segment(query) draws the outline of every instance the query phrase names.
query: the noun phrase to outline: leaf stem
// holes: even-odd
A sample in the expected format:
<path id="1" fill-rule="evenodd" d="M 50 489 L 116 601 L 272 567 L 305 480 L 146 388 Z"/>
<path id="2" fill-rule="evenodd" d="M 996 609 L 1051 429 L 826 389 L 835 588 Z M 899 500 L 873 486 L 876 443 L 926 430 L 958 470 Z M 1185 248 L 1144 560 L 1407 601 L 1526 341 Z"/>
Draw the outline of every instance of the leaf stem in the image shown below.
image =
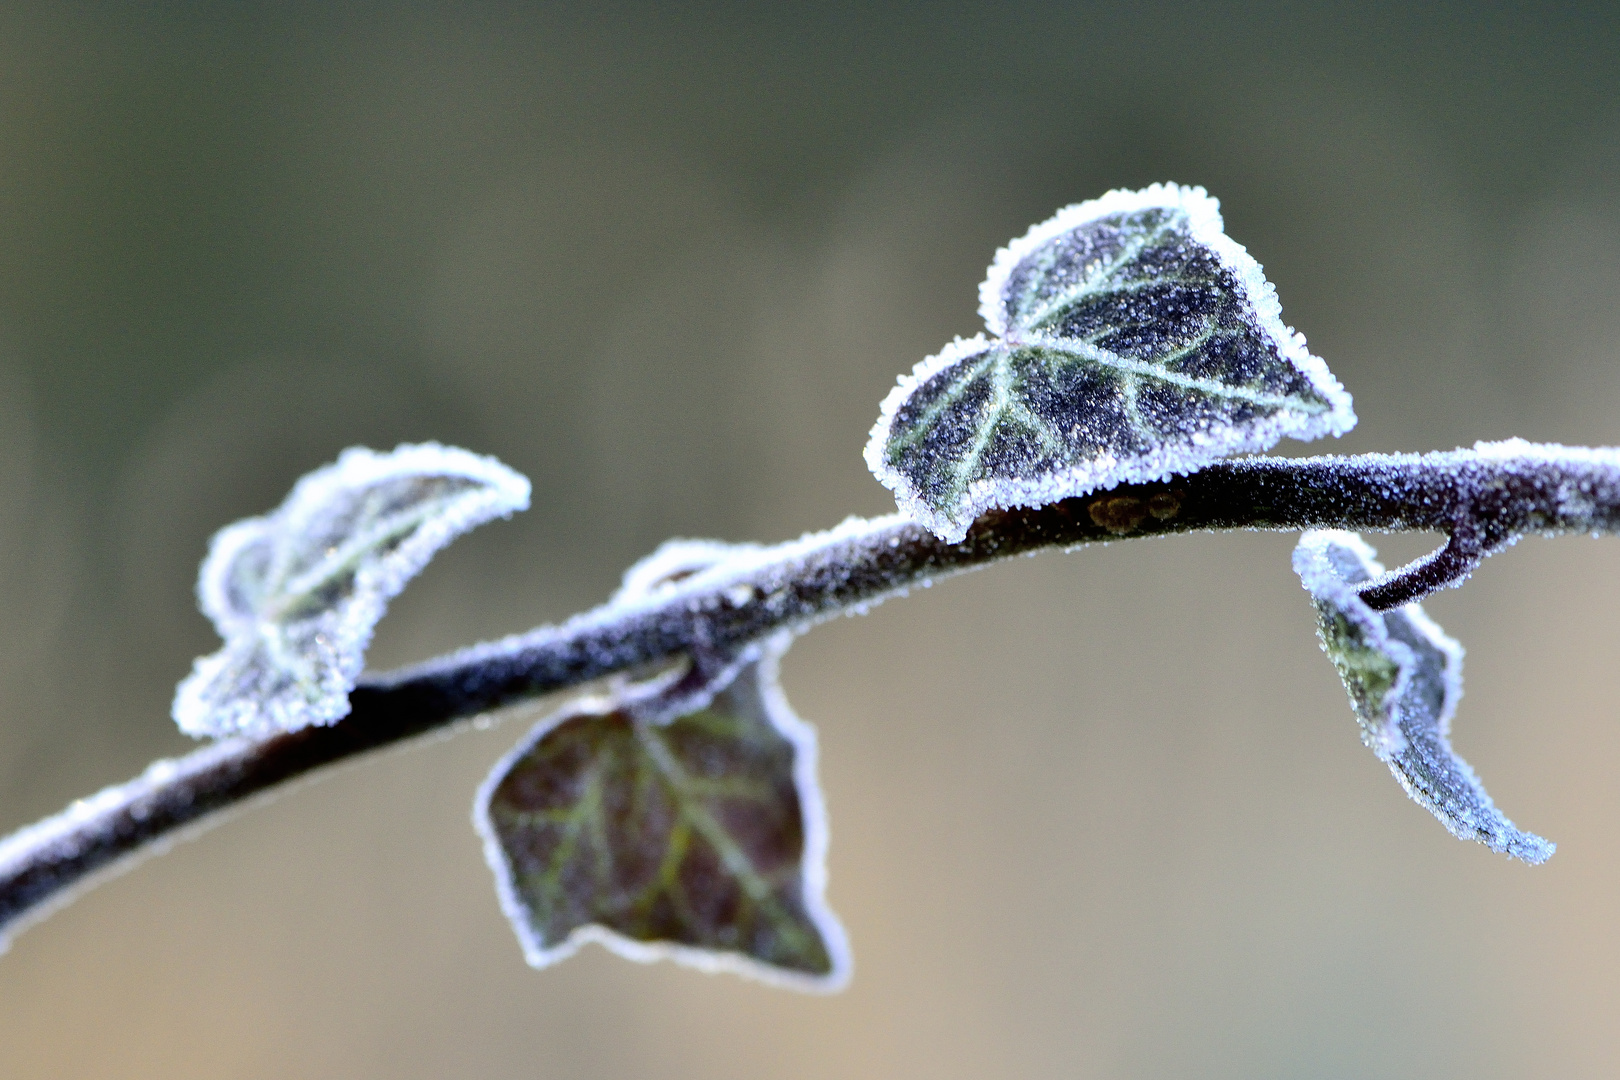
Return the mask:
<path id="1" fill-rule="evenodd" d="M 1129 538 L 1202 531 L 1249 530 L 1290 531 L 1318 527 L 1387 531 L 1439 531 L 1450 538 L 1440 551 L 1366 585 L 1361 595 L 1375 609 L 1395 607 L 1462 580 L 1484 557 L 1529 534 L 1620 532 L 1620 450 L 1533 445 L 1515 440 L 1446 453 L 1251 459 L 1223 462 L 1157 483 L 1127 485 L 1039 507 L 995 511 L 979 518 L 961 543 L 946 544 L 906 517 L 851 519 L 834 529 L 771 547 L 743 548 L 738 556 L 633 602 L 604 605 L 552 627 L 473 647 L 395 673 L 363 679 L 350 695 L 350 714 L 333 724 L 259 739 L 233 738 L 211 743 L 179 759 L 156 762 L 139 777 L 72 804 L 65 810 L 0 840 L 0 944 L 83 889 L 261 794 L 335 763 L 453 725 L 478 714 L 624 672 L 669 662 L 691 652 L 733 654 L 783 629 L 800 630 L 839 614 L 856 613 L 919 584 L 1022 554 Z"/>

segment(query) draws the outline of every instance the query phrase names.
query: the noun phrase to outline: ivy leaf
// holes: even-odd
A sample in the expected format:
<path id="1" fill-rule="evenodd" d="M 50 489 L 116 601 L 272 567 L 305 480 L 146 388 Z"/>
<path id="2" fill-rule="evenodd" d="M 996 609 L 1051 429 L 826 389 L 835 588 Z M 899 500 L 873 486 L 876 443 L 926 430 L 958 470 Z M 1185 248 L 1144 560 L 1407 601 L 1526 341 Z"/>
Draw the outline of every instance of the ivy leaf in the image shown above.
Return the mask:
<path id="1" fill-rule="evenodd" d="M 1463 649 L 1414 603 L 1386 612 L 1374 612 L 1358 595 L 1355 587 L 1384 573 L 1373 551 L 1357 534 L 1333 530 L 1307 531 L 1295 551 L 1292 564 L 1317 606 L 1321 646 L 1337 668 L 1361 727 L 1362 740 L 1387 765 L 1410 796 L 1434 814 L 1453 834 L 1532 864 L 1541 864 L 1554 853 L 1555 844 L 1519 829 L 1498 810 L 1469 765 L 1454 752 L 1447 736 L 1462 691 L 1461 672 Z"/>
<path id="2" fill-rule="evenodd" d="M 880 481 L 895 492 L 901 508 L 949 543 L 962 539 L 973 519 L 991 508 L 1040 505 L 1126 482 L 1146 482 L 1193 470 L 1229 454 L 1266 450 L 1283 436 L 1310 439 L 1347 432 L 1356 422 L 1349 396 L 1297 333 L 1282 324 L 1276 293 L 1251 255 L 1224 234 L 1217 202 L 1201 189 L 1159 184 L 1140 191 L 1114 191 L 1096 200 L 1068 207 L 998 253 L 981 288 L 980 312 L 990 333 L 951 344 L 904 376 L 886 399 L 866 450 L 866 462 Z"/>
<path id="3" fill-rule="evenodd" d="M 501 899 L 531 965 L 541 968 L 567 957 L 589 940 L 639 962 L 668 958 L 708 971 L 728 970 L 801 989 L 832 991 L 846 983 L 850 968 L 844 932 L 824 901 L 827 830 L 815 773 L 816 744 L 813 728 L 795 716 L 777 685 L 777 662 L 788 639 L 779 638 L 704 705 L 667 723 L 655 722 L 634 688 L 611 698 L 581 701 L 544 721 L 497 766 L 481 789 L 473 812 Z"/>
<path id="4" fill-rule="evenodd" d="M 362 669 L 365 650 L 387 604 L 442 546 L 472 527 L 528 507 L 529 481 L 499 462 L 460 449 L 427 443 L 401 446 L 387 455 L 352 447 L 335 462 L 302 478 L 276 512 L 232 524 L 215 534 L 198 578 L 198 602 L 227 644 L 221 651 L 198 659 L 176 693 L 172 715 L 182 730 L 194 736 L 267 735 L 336 721 L 349 711 L 348 695 Z"/>

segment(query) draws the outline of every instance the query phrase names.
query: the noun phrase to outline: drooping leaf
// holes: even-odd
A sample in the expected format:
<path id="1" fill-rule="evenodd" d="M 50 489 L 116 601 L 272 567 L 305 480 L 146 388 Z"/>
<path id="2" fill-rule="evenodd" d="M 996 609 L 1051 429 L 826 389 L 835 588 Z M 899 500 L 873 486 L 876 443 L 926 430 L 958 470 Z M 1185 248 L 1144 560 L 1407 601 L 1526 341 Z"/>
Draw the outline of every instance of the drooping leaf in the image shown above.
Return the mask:
<path id="1" fill-rule="evenodd" d="M 877 479 L 895 491 L 900 507 L 948 542 L 960 540 L 975 517 L 992 508 L 1044 504 L 1126 482 L 1145 482 L 1198 468 L 1225 455 L 1267 449 L 1285 435 L 1303 439 L 1342 434 L 1356 422 L 1349 397 L 1300 336 L 1282 323 L 1275 292 L 1250 254 L 1224 234 L 1217 202 L 1200 189 L 1159 184 L 1138 192 L 1119 191 L 1065 209 L 998 253 L 981 288 L 981 311 L 991 335 L 958 340 L 905 375 L 885 401 L 865 454 Z"/>
<path id="2" fill-rule="evenodd" d="M 592 939 L 639 962 L 668 957 L 704 970 L 731 970 L 802 989 L 831 990 L 844 985 L 850 968 L 843 930 L 824 902 L 827 830 L 815 773 L 815 731 L 795 716 L 779 690 L 775 666 L 786 639 L 778 639 L 762 659 L 747 666 L 705 706 L 664 724 L 650 720 L 633 692 L 575 704 L 543 722 L 496 767 L 480 792 L 473 813 L 503 906 L 533 967 L 552 965 Z"/>
<path id="3" fill-rule="evenodd" d="M 348 695 L 363 667 L 364 652 L 388 602 L 449 540 L 478 525 L 528 507 L 529 481 L 493 459 L 432 443 L 400 446 L 388 455 L 351 447 L 334 463 L 302 478 L 276 512 L 236 523 L 216 533 L 198 577 L 199 603 L 226 642 L 219 652 L 198 659 L 176 693 L 172 714 L 182 730 L 195 736 L 262 735 L 333 722 L 348 713 Z"/>
<path id="4" fill-rule="evenodd" d="M 1462 646 L 1425 615 L 1417 602 L 1385 612 L 1375 612 L 1357 595 L 1355 587 L 1384 573 L 1372 549 L 1354 533 L 1322 530 L 1305 533 L 1294 553 L 1293 565 L 1317 606 L 1320 643 L 1341 676 L 1360 726 L 1364 743 L 1386 764 L 1410 796 L 1428 809 L 1455 835 L 1536 865 L 1547 860 L 1556 846 L 1536 835 L 1520 830 L 1497 809 L 1470 766 L 1453 751 L 1448 736 L 1461 691 Z"/>

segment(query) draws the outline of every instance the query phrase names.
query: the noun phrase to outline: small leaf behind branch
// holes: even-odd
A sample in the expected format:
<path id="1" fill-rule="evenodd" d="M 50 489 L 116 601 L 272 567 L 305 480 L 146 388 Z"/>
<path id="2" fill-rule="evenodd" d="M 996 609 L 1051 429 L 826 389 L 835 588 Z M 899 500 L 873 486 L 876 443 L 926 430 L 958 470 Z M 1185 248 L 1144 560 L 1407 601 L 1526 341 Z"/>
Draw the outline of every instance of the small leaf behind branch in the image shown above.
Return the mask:
<path id="1" fill-rule="evenodd" d="M 348 713 L 348 694 L 362 669 L 365 650 L 389 600 L 450 540 L 475 526 L 528 507 L 529 481 L 497 461 L 462 450 L 429 443 L 401 446 L 388 455 L 351 447 L 333 464 L 303 477 L 275 513 L 238 522 L 216 533 L 199 574 L 198 601 L 226 642 L 224 649 L 196 661 L 192 673 L 178 687 L 172 713 L 180 728 L 193 736 L 262 735 L 333 722 Z"/>
<path id="2" fill-rule="evenodd" d="M 1461 692 L 1462 647 L 1413 604 L 1385 612 L 1375 612 L 1356 594 L 1355 587 L 1384 573 L 1372 549 L 1355 533 L 1322 530 L 1305 533 L 1295 551 L 1292 564 L 1317 605 L 1320 643 L 1340 674 L 1362 730 L 1363 741 L 1383 760 L 1413 799 L 1430 810 L 1454 834 L 1535 865 L 1553 855 L 1555 845 L 1538 836 L 1520 830 L 1497 809 L 1469 765 L 1454 752 L 1447 737 Z"/>
<path id="3" fill-rule="evenodd" d="M 849 963 L 844 932 L 824 902 L 827 832 L 815 770 L 815 731 L 793 714 L 777 684 L 776 665 L 787 639 L 779 639 L 761 660 L 748 665 L 704 706 L 665 724 L 648 720 L 633 690 L 615 698 L 577 703 L 545 721 L 496 768 L 480 792 L 473 812 L 501 899 L 532 966 L 548 966 L 592 939 L 636 961 L 668 957 L 704 970 L 731 970 L 800 989 L 835 990 L 848 981 Z"/>
<path id="4" fill-rule="evenodd" d="M 785 650 L 787 639 L 752 642 L 739 649 L 715 650 L 692 641 L 677 667 L 664 673 L 663 677 L 635 688 L 624 678 L 614 683 L 614 692 L 636 697 L 634 711 L 641 720 L 662 724 L 706 705 L 716 692 L 730 684 L 744 667 L 762 658 L 773 643 Z M 614 606 L 633 606 L 665 598 L 673 588 L 711 570 L 721 570 L 761 551 L 760 545 L 732 543 L 718 540 L 671 538 L 629 568 L 610 602 Z"/>
<path id="5" fill-rule="evenodd" d="M 1282 324 L 1275 292 L 1250 254 L 1224 234 L 1217 203 L 1201 189 L 1159 184 L 1140 191 L 1118 191 L 1066 209 L 999 252 L 981 289 L 981 311 L 991 335 L 957 341 L 904 376 L 884 403 L 865 455 L 870 469 L 896 495 L 901 508 L 948 542 L 960 540 L 975 517 L 992 508 L 1040 505 L 1125 482 L 1145 482 L 1192 470 L 1226 455 L 1267 449 L 1284 436 L 1308 439 L 1348 431 L 1355 421 L 1349 397 L 1300 336 Z"/>

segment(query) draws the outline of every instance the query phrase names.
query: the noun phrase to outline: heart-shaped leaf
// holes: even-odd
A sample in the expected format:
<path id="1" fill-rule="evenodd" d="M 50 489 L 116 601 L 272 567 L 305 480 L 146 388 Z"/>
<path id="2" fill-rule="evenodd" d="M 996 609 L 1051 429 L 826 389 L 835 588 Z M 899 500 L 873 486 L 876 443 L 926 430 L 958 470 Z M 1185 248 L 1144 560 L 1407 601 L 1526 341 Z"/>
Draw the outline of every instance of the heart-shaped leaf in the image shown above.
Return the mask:
<path id="1" fill-rule="evenodd" d="M 348 694 L 360 672 L 374 627 L 392 597 L 451 539 L 480 524 L 528 507 L 529 481 L 499 462 L 461 450 L 429 443 L 401 446 L 388 455 L 351 447 L 335 463 L 303 477 L 275 513 L 234 523 L 216 534 L 199 574 L 198 601 L 227 643 L 221 651 L 199 659 L 176 693 L 172 714 L 182 730 L 195 736 L 263 735 L 337 721 L 349 711 Z"/>
<path id="2" fill-rule="evenodd" d="M 1320 643 L 1339 672 L 1361 727 L 1363 741 L 1389 768 L 1410 796 L 1428 809 L 1455 835 L 1536 865 L 1547 860 L 1556 846 L 1536 835 L 1519 830 L 1495 806 L 1469 765 L 1454 752 L 1447 737 L 1461 692 L 1462 646 L 1425 615 L 1416 602 L 1384 613 L 1371 610 L 1354 588 L 1384 573 L 1372 549 L 1354 533 L 1322 530 L 1305 533 L 1295 551 L 1292 564 L 1318 608 Z"/>
<path id="3" fill-rule="evenodd" d="M 582 701 L 545 720 L 491 772 L 473 810 L 502 903 L 532 966 L 549 966 L 592 939 L 633 960 L 668 958 L 706 970 L 731 970 L 802 989 L 834 990 L 848 980 L 849 964 L 844 932 L 824 902 L 827 830 L 815 773 L 815 731 L 794 715 L 777 685 L 777 661 L 788 640 L 780 637 L 703 706 L 664 724 L 648 718 L 663 711 L 630 687 L 612 698 Z"/>
<path id="4" fill-rule="evenodd" d="M 1349 397 L 1300 336 L 1282 324 L 1276 294 L 1251 255 L 1224 234 L 1217 203 L 1201 189 L 1159 184 L 1138 192 L 1118 191 L 1066 209 L 999 252 L 981 289 L 981 311 L 991 335 L 959 340 L 916 366 L 887 397 L 865 453 L 869 468 L 896 493 L 900 507 L 949 543 L 960 540 L 975 517 L 992 508 L 1045 504 L 1125 482 L 1145 482 L 1196 469 L 1225 455 L 1267 449 L 1283 436 L 1307 439 L 1348 431 L 1355 421 Z"/>

